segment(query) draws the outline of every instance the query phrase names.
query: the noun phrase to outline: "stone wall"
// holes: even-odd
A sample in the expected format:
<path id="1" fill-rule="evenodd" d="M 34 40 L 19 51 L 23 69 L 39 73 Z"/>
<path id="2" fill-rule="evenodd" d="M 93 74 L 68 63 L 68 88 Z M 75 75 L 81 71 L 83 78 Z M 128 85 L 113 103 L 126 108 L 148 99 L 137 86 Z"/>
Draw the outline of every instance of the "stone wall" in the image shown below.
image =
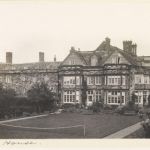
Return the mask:
<path id="1" fill-rule="evenodd" d="M 15 89 L 16 93 L 20 96 L 26 96 L 27 92 L 32 86 L 32 85 L 36 83 L 43 82 L 47 83 L 49 87 L 52 91 L 57 92 L 58 82 L 58 77 L 57 72 L 49 72 L 43 71 L 45 72 L 37 71 L 36 72 L 26 73 L 27 72 L 19 73 L 15 73 L 2 74 L 1 77 L 3 85 L 8 88 L 12 88 Z"/>

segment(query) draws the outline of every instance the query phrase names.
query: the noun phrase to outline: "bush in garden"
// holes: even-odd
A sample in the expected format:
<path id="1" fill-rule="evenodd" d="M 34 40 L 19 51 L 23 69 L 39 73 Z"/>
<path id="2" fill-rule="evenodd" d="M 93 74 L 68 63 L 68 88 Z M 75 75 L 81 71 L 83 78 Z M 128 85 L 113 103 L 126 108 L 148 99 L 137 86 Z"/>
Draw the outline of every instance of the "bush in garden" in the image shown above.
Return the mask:
<path id="1" fill-rule="evenodd" d="M 103 108 L 103 104 L 97 101 L 98 102 L 93 102 L 92 107 L 93 112 L 101 112 L 99 111 Z"/>
<path id="2" fill-rule="evenodd" d="M 103 108 L 105 110 L 112 110 L 112 106 L 111 105 L 105 104 Z"/>
<path id="3" fill-rule="evenodd" d="M 127 107 L 123 105 L 119 105 L 115 110 L 115 112 L 120 114 L 124 114 L 124 113 L 127 109 Z"/>
<path id="4" fill-rule="evenodd" d="M 72 107 L 75 107 L 75 104 L 69 103 L 65 103 L 67 104 L 63 104 L 62 107 L 64 109 Z"/>
<path id="5" fill-rule="evenodd" d="M 14 90 L 9 88 L 4 88 L 2 83 L 0 83 L 0 117 L 3 118 L 8 118 L 12 117 L 12 112 L 13 112 L 11 107 L 16 103 L 16 99 L 15 98 L 16 94 Z"/>
<path id="6" fill-rule="evenodd" d="M 141 124 L 143 127 L 145 132 L 145 136 L 146 138 L 150 138 L 150 112 L 149 112 L 145 115 L 147 115 L 147 119 L 145 119 L 144 122 L 143 120 Z"/>
<path id="7" fill-rule="evenodd" d="M 30 90 L 28 90 L 27 94 L 28 98 L 30 101 L 32 106 L 35 110 L 38 114 L 39 113 L 43 112 L 47 110 L 47 111 L 50 110 L 48 111 L 56 110 L 56 94 L 53 92 L 48 88 L 48 84 L 44 83 L 46 82 L 40 82 L 42 83 L 37 83 L 32 86 Z"/>
<path id="8" fill-rule="evenodd" d="M 124 114 L 126 112 L 138 113 L 140 111 L 141 107 L 137 105 L 135 105 L 135 104 L 133 105 L 133 103 L 130 101 L 126 105 L 120 105 L 115 110 L 115 112 L 120 114 Z M 131 102 L 131 103 L 130 103 Z M 131 105 L 130 105 L 131 104 Z"/>
<path id="9" fill-rule="evenodd" d="M 150 94 L 148 97 L 148 107 L 150 107 Z"/>

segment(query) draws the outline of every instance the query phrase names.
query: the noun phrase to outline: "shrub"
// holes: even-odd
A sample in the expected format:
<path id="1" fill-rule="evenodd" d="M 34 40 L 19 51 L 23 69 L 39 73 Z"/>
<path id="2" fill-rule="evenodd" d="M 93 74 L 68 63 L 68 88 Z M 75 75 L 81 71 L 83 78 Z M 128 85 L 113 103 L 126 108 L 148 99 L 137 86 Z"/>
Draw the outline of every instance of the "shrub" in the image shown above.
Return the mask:
<path id="1" fill-rule="evenodd" d="M 135 111 L 137 114 L 140 108 L 141 110 L 141 107 L 133 102 L 134 101 L 129 101 L 126 105 L 128 111 Z"/>
<path id="2" fill-rule="evenodd" d="M 76 108 L 75 107 L 71 107 L 67 109 L 67 112 L 73 112 L 71 113 L 76 112 Z"/>
<path id="3" fill-rule="evenodd" d="M 31 114 L 27 112 L 23 112 L 23 116 L 26 117 L 26 116 L 30 116 Z"/>
<path id="4" fill-rule="evenodd" d="M 150 107 L 150 94 L 148 97 L 148 107 Z"/>
<path id="5" fill-rule="evenodd" d="M 141 110 L 143 110 L 143 107 L 138 105 L 135 105 L 134 107 L 134 111 L 137 113 Z"/>
<path id="6" fill-rule="evenodd" d="M 119 106 L 117 105 L 111 105 L 111 109 L 114 110 Z"/>
<path id="7" fill-rule="evenodd" d="M 99 102 L 93 102 L 92 107 L 91 105 L 93 112 L 101 112 L 99 111 L 103 108 L 103 104 Z"/>
<path id="8" fill-rule="evenodd" d="M 120 114 L 124 114 L 124 113 L 127 109 L 127 107 L 122 105 L 119 105 L 115 110 L 115 112 Z"/>
<path id="9" fill-rule="evenodd" d="M 61 108 L 64 109 L 64 112 L 75 112 L 75 110 L 77 106 L 75 104 L 65 103 L 67 104 L 63 104 Z"/>
<path id="10" fill-rule="evenodd" d="M 105 104 L 103 108 L 105 109 L 103 110 L 112 110 L 112 106 L 107 104 Z"/>
<path id="11" fill-rule="evenodd" d="M 75 104 L 67 103 L 65 105 L 64 103 L 61 107 L 64 109 L 70 108 L 71 107 L 75 107 Z"/>
<path id="12" fill-rule="evenodd" d="M 141 123 L 143 127 L 145 132 L 145 136 L 146 138 L 150 138 L 150 112 L 148 112 L 147 115 L 147 119 L 146 119 Z"/>
<path id="13" fill-rule="evenodd" d="M 54 109 L 55 109 L 56 105 L 56 93 L 52 92 L 49 88 L 47 83 L 43 82 L 39 83 L 37 83 L 32 86 L 30 90 L 28 90 L 27 94 L 28 98 L 31 102 L 31 103 L 34 108 L 36 112 L 40 113 L 46 111 L 44 110 L 48 110 L 50 111 Z"/>
<path id="14" fill-rule="evenodd" d="M 78 102 L 76 105 L 75 103 L 75 108 L 81 108 L 81 106 Z"/>
<path id="15" fill-rule="evenodd" d="M 137 113 L 138 113 L 141 108 L 141 107 L 132 103 L 132 101 L 129 101 L 126 105 L 122 105 L 117 107 L 115 110 L 116 113 L 123 114 L 126 112 L 130 111 L 131 113 L 131 111 Z"/>
<path id="16" fill-rule="evenodd" d="M 134 109 L 135 105 L 134 107 L 135 104 L 134 101 L 128 101 L 127 106 L 129 110 L 130 110 Z"/>

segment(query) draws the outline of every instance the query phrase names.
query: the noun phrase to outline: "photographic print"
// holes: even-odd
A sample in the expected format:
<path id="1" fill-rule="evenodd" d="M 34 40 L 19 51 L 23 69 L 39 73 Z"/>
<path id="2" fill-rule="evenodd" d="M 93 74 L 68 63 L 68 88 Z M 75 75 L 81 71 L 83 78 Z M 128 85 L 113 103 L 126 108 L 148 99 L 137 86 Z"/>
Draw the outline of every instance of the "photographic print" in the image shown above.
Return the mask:
<path id="1" fill-rule="evenodd" d="M 150 3 L 147 1 L 139 1 L 135 2 L 125 1 L 70 1 L 66 0 L 62 1 L 55 1 L 0 1 L 0 139 L 42 139 L 81 139 L 145 139 L 150 138 L 150 40 Z"/>

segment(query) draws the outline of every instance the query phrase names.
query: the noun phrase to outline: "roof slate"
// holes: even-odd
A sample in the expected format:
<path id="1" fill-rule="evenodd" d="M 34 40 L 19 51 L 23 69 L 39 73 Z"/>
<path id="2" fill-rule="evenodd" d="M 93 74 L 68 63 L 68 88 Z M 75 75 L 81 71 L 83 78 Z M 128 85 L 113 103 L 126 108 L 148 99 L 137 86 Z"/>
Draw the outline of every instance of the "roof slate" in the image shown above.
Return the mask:
<path id="1" fill-rule="evenodd" d="M 52 69 L 53 70 L 58 69 L 58 68 L 61 63 L 62 62 L 37 62 L 35 63 L 31 63 L 17 64 L 13 64 L 13 69 L 19 70 L 30 69 Z"/>
<path id="2" fill-rule="evenodd" d="M 103 65 L 103 64 L 113 53 L 117 51 L 119 53 L 124 56 L 126 60 L 130 62 L 128 63 L 131 63 L 131 65 L 141 65 L 141 59 L 136 56 L 126 52 L 127 51 L 122 50 L 117 47 L 110 45 L 109 50 L 106 49 L 106 43 L 105 41 L 101 43 L 96 49 L 97 50 L 89 51 L 76 51 L 75 49 L 75 51 L 81 59 L 85 61 L 88 66 L 90 66 L 91 58 L 94 54 L 95 55 L 97 56 L 99 60 L 99 64 L 97 65 L 101 65 L 99 66 Z"/>

